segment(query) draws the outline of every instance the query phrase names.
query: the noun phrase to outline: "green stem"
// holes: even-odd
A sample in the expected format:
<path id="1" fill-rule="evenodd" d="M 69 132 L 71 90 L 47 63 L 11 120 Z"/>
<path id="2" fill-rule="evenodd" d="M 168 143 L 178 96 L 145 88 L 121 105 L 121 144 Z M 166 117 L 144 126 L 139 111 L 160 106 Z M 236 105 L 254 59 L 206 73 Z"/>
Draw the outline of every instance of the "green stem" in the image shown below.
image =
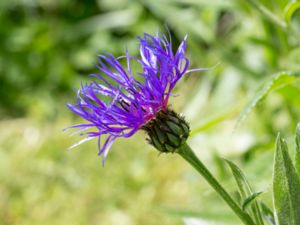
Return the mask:
<path id="1" fill-rule="evenodd" d="M 297 38 L 295 40 L 298 44 L 299 42 L 298 38 L 300 34 L 297 29 L 296 29 L 292 26 L 290 26 L 275 15 L 266 7 L 260 3 L 256 0 L 247 0 L 247 2 L 253 6 L 255 8 L 267 19 L 274 24 L 280 27 L 283 31 L 288 32 L 295 37 Z"/>
<path id="2" fill-rule="evenodd" d="M 267 19 L 280 27 L 284 30 L 286 30 L 287 27 L 286 24 L 273 14 L 270 10 L 260 3 L 255 0 L 247 0 L 249 4 L 250 3 L 253 6 L 264 15 Z"/>
<path id="3" fill-rule="evenodd" d="M 243 222 L 246 225 L 255 225 L 255 224 L 249 215 L 241 209 L 241 208 L 232 198 L 228 193 L 214 177 L 205 166 L 197 157 L 189 146 L 185 143 L 178 149 L 177 153 L 179 154 L 195 168 L 205 179 L 215 190 L 223 199 Z"/>

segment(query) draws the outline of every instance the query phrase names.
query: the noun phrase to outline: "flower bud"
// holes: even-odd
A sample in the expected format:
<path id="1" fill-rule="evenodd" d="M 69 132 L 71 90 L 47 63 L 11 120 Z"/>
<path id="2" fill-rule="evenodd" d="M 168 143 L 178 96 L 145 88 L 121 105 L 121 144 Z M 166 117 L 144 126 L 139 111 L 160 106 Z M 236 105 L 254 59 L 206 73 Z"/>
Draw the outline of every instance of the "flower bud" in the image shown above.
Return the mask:
<path id="1" fill-rule="evenodd" d="M 172 110 L 169 109 L 165 110 L 161 110 L 157 112 L 156 117 L 152 119 L 146 124 L 141 128 L 146 131 L 148 135 L 147 139 L 158 151 L 167 153 L 171 152 L 173 153 L 185 142 L 189 135 L 190 130 L 189 126 L 182 116 L 179 115 Z"/>

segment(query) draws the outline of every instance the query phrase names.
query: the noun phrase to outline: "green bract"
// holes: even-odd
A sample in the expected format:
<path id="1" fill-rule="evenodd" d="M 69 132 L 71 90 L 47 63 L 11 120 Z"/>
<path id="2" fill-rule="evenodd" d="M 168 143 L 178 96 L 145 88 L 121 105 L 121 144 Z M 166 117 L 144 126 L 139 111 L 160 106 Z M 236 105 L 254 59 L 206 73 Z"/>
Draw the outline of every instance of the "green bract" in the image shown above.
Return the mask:
<path id="1" fill-rule="evenodd" d="M 150 120 L 142 129 L 146 131 L 148 135 L 148 140 L 158 151 L 167 153 L 171 152 L 173 153 L 185 142 L 189 135 L 190 131 L 188 123 L 184 119 L 184 118 L 172 110 L 168 109 L 166 111 L 162 110 L 157 113 L 156 117 Z"/>

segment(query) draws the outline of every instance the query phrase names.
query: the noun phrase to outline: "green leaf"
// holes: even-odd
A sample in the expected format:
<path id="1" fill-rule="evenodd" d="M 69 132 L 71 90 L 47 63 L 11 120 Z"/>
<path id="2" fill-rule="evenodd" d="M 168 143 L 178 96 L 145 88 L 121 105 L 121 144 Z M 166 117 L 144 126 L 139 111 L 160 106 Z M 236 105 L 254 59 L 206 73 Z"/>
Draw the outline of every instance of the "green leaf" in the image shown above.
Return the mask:
<path id="1" fill-rule="evenodd" d="M 256 200 L 254 198 L 258 196 L 257 192 L 255 197 L 254 194 L 246 178 L 240 168 L 232 162 L 228 160 L 225 159 L 226 163 L 227 162 L 231 169 L 237 184 L 239 191 L 241 197 L 243 202 L 242 205 L 243 205 L 243 209 L 246 209 L 246 206 L 251 202 L 251 206 L 248 210 L 251 216 L 255 221 L 257 225 L 264 225 L 263 221 L 259 206 L 258 205 Z"/>
<path id="2" fill-rule="evenodd" d="M 264 192 L 255 192 L 257 193 L 253 193 L 252 195 L 245 199 L 242 205 L 243 210 L 245 210 L 249 204 L 250 203 L 258 196 Z"/>
<path id="3" fill-rule="evenodd" d="M 300 8 L 300 1 L 293 1 L 286 5 L 286 6 L 284 10 L 284 17 L 286 22 L 289 23 L 291 22 L 292 17 L 296 11 Z"/>
<path id="4" fill-rule="evenodd" d="M 300 78 L 300 75 L 298 74 L 293 73 L 284 71 L 276 74 L 272 76 L 270 80 L 265 83 L 257 92 L 255 95 L 246 106 L 239 116 L 236 126 L 236 128 L 240 125 L 254 108 L 269 94 L 291 83 Z"/>
<path id="5" fill-rule="evenodd" d="M 272 211 L 268 206 L 263 203 L 259 204 L 261 205 L 262 213 L 264 218 L 268 225 L 275 225 L 275 221 L 273 212 Z"/>
<path id="6" fill-rule="evenodd" d="M 237 114 L 238 114 L 238 109 L 239 111 L 240 107 L 231 107 L 230 109 L 213 116 L 209 118 L 197 127 L 191 131 L 190 136 L 191 137 L 201 132 L 211 128 L 219 124 L 225 120 L 230 118 Z"/>
<path id="7" fill-rule="evenodd" d="M 282 225 L 299 225 L 300 221 L 300 180 L 298 175 L 289 156 L 286 142 L 278 135 L 276 146 L 274 167 L 273 176 L 273 199 L 277 223 L 275 224 Z"/>
<path id="8" fill-rule="evenodd" d="M 255 8 L 267 19 L 274 24 L 278 25 L 280 27 L 284 30 L 286 28 L 286 24 L 279 18 L 270 10 L 262 4 L 261 3 L 260 1 L 254 0 L 248 0 L 247 2 L 249 3 Z"/>
<path id="9" fill-rule="evenodd" d="M 296 133 L 296 147 L 295 162 L 295 166 L 299 176 L 300 176 L 300 122 L 297 126 Z"/>

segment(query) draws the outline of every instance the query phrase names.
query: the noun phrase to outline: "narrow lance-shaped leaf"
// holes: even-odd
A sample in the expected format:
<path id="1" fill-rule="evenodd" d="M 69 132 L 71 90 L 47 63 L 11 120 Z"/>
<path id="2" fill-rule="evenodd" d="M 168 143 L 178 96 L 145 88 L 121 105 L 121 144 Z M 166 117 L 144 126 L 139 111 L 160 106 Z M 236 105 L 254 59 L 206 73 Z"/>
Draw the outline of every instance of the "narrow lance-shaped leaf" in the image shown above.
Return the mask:
<path id="1" fill-rule="evenodd" d="M 232 162 L 228 160 L 224 160 L 227 162 L 231 169 L 239 189 L 240 195 L 242 199 L 242 206 L 246 206 L 242 208 L 246 208 L 247 204 L 251 204 L 248 210 L 250 214 L 255 221 L 257 225 L 262 225 L 264 224 L 260 210 L 256 200 L 254 199 L 259 195 L 253 196 L 253 192 L 246 178 L 240 168 Z"/>
<path id="2" fill-rule="evenodd" d="M 296 146 L 295 161 L 295 166 L 298 173 L 299 178 L 300 176 L 300 124 L 297 125 L 296 134 Z"/>
<path id="3" fill-rule="evenodd" d="M 233 107 L 228 110 L 225 111 L 220 113 L 217 115 L 213 116 L 202 123 L 197 127 L 191 131 L 190 137 L 191 137 L 214 126 L 215 126 L 220 123 L 227 119 L 228 119 L 235 115 L 240 110 L 240 106 L 236 107 Z"/>
<path id="4" fill-rule="evenodd" d="M 273 176 L 273 199 L 275 211 L 276 224 L 281 225 L 300 225 L 300 182 L 299 177 L 293 165 L 292 161 L 289 156 L 286 142 L 278 135 L 276 146 L 274 167 Z"/>
<path id="5" fill-rule="evenodd" d="M 291 23 L 292 18 L 293 16 L 300 7 L 300 2 L 298 1 L 292 1 L 288 4 L 287 4 L 284 10 L 284 16 L 285 20 L 287 23 Z"/>
<path id="6" fill-rule="evenodd" d="M 258 192 L 254 193 L 250 196 L 244 200 L 242 206 L 243 210 L 245 210 L 250 203 L 252 203 L 253 200 L 257 198 L 256 197 L 263 193 L 264 192 Z"/>
<path id="7" fill-rule="evenodd" d="M 263 85 L 257 92 L 253 98 L 249 102 L 241 113 L 239 117 L 235 127 L 237 128 L 244 120 L 251 111 L 269 94 L 293 82 L 298 79 L 299 79 L 300 75 L 298 74 L 284 71 L 276 74 L 272 76 L 270 80 Z"/>
<path id="8" fill-rule="evenodd" d="M 271 209 L 266 205 L 262 202 L 261 202 L 260 206 L 261 204 L 262 213 L 268 225 L 275 225 L 275 222 L 274 215 Z"/>

